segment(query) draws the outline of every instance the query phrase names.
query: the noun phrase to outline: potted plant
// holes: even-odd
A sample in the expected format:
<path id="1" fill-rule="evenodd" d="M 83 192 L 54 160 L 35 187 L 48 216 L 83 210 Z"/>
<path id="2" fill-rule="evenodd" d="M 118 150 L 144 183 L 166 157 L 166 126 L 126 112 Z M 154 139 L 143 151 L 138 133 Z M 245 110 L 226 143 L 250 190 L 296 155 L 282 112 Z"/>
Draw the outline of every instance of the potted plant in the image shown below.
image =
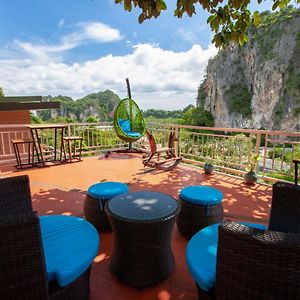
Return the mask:
<path id="1" fill-rule="evenodd" d="M 247 171 L 248 172 L 244 174 L 244 180 L 246 184 L 250 184 L 254 185 L 257 181 L 258 177 L 255 171 L 256 170 L 257 162 L 258 164 L 259 155 L 254 155 L 249 159 L 249 163 L 246 169 Z"/>
<path id="2" fill-rule="evenodd" d="M 212 174 L 212 173 L 214 169 L 214 165 L 210 163 L 205 163 L 203 166 L 203 167 L 205 174 L 209 175 Z"/>

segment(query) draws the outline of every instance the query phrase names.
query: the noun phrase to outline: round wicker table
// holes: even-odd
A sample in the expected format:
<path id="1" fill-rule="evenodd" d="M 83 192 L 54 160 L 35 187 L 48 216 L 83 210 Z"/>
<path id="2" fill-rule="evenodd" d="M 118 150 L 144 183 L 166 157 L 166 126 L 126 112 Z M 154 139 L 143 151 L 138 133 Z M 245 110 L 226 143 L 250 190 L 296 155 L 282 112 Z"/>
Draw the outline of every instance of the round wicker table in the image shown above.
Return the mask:
<path id="1" fill-rule="evenodd" d="M 177 213 L 179 209 L 177 202 L 174 198 L 162 193 L 146 191 L 140 191 L 116 196 L 107 203 L 105 208 L 111 223 L 114 235 L 114 245 L 110 263 L 110 267 L 113 274 L 120 280 L 129 285 L 140 287 L 151 285 L 156 283 L 166 278 L 173 271 L 175 264 L 174 258 L 171 247 L 171 236 Z"/>

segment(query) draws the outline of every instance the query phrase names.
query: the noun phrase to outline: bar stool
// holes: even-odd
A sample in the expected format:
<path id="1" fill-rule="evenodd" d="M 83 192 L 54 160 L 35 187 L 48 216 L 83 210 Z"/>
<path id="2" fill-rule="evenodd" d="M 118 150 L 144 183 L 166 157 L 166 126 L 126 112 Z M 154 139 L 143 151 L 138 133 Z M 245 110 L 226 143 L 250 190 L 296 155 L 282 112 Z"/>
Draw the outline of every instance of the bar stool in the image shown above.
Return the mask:
<path id="1" fill-rule="evenodd" d="M 22 169 L 24 166 L 28 166 L 33 167 L 34 165 L 34 142 L 33 140 L 28 138 L 23 138 L 25 139 L 15 139 L 11 140 L 11 142 L 13 146 L 14 151 L 17 163 L 16 168 Z M 28 162 L 24 163 L 22 163 L 22 159 L 21 158 L 19 149 L 19 145 L 27 145 L 28 147 Z M 32 152 L 31 150 L 32 147 Z M 31 157 L 32 154 L 32 159 Z"/>
<path id="2" fill-rule="evenodd" d="M 215 188 L 204 186 L 190 186 L 186 187 L 181 190 L 179 198 L 181 207 L 177 220 L 177 225 L 180 232 L 185 238 L 189 239 L 197 232 L 203 228 L 210 225 L 217 223 L 221 223 L 223 220 L 223 211 L 222 202 L 223 196 L 222 192 Z"/>
<path id="3" fill-rule="evenodd" d="M 83 138 L 84 137 L 76 136 L 69 136 L 67 137 L 63 137 L 64 147 L 65 150 L 66 148 L 65 143 L 67 143 L 68 147 L 68 152 L 69 156 L 68 160 L 67 157 L 66 160 L 70 162 L 74 159 L 78 160 L 76 161 L 81 161 L 82 144 Z M 78 150 L 79 152 L 80 153 L 76 154 L 76 142 L 79 141 L 79 146 Z M 73 141 L 74 150 L 72 154 L 72 151 L 72 143 Z M 66 154 L 65 153 L 65 158 L 66 156 Z"/>

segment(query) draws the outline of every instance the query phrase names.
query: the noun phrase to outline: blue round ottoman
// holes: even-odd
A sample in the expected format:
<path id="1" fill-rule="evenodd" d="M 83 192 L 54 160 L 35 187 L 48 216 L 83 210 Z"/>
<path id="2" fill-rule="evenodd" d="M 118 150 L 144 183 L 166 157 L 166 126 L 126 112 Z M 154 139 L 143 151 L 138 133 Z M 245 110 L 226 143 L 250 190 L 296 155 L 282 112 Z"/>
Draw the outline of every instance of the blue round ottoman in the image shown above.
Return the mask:
<path id="1" fill-rule="evenodd" d="M 98 231 L 112 231 L 111 226 L 108 218 L 105 212 L 104 207 L 107 201 L 121 194 L 128 193 L 128 188 L 127 184 L 122 183 L 118 182 L 103 182 L 101 183 L 97 183 L 89 187 L 86 198 L 84 204 L 84 215 L 86 220 L 93 224 Z"/>
<path id="2" fill-rule="evenodd" d="M 181 205 L 181 209 L 178 216 L 177 221 L 177 225 L 180 232 L 183 236 L 189 239 L 196 233 L 203 228 L 212 224 L 219 223 L 223 221 L 223 209 L 222 204 L 223 196 L 222 192 L 215 188 L 207 186 L 189 186 L 182 189 L 179 196 L 179 200 Z"/>

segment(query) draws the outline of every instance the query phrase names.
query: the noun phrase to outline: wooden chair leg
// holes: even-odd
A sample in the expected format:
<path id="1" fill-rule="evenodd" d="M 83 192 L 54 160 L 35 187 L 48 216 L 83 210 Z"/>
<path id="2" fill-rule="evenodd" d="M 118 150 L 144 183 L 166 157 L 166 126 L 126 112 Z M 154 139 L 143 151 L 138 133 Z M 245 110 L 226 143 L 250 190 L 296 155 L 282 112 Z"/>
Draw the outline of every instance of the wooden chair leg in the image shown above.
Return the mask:
<path id="1" fill-rule="evenodd" d="M 80 144 L 79 155 L 78 159 L 79 157 L 79 162 L 81 160 L 82 148 L 82 143 L 83 139 L 80 139 Z"/>
<path id="2" fill-rule="evenodd" d="M 72 141 L 68 140 L 68 145 L 69 157 L 69 161 L 72 162 L 72 151 L 71 142 Z"/>
<path id="3" fill-rule="evenodd" d="M 32 163 L 31 162 L 31 149 L 29 148 L 31 148 L 30 144 L 32 143 L 29 142 L 27 143 L 28 147 L 28 164 Z"/>
<path id="4" fill-rule="evenodd" d="M 19 152 L 18 144 L 13 143 L 14 150 L 17 163 L 17 168 L 20 167 L 18 168 L 22 168 L 22 165 Z"/>
<path id="5" fill-rule="evenodd" d="M 34 156 L 34 141 L 32 144 L 32 165 L 34 166 L 35 165 Z"/>

